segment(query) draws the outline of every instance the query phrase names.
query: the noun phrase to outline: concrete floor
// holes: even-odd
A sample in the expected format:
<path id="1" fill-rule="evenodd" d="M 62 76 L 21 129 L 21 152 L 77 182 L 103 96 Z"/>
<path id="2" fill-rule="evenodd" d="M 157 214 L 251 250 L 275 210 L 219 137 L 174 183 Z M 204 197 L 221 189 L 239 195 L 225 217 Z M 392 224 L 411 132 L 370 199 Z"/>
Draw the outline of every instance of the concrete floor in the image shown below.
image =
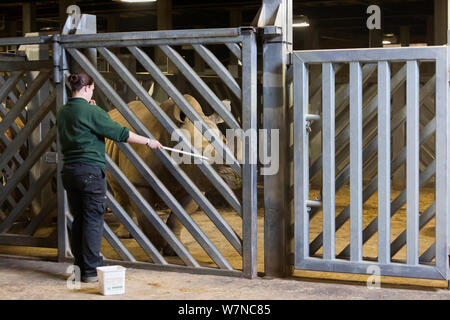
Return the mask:
<path id="1" fill-rule="evenodd" d="M 14 299 L 29 300 L 39 299 L 52 300 L 94 300 L 131 299 L 172 300 L 176 299 L 203 300 L 247 299 L 270 300 L 326 300 L 330 299 L 347 300 L 359 299 L 384 300 L 390 299 L 415 300 L 422 299 L 443 300 L 450 300 L 450 291 L 442 287 L 419 285 L 396 285 L 384 283 L 383 278 L 379 289 L 369 289 L 364 281 L 358 282 L 353 281 L 320 280 L 302 277 L 286 279 L 267 279 L 259 277 L 252 280 L 240 278 L 142 270 L 130 268 L 126 270 L 126 294 L 114 296 L 104 296 L 99 293 L 98 284 L 81 284 L 81 288 L 72 290 L 67 287 L 66 280 L 69 276 L 66 272 L 69 263 L 59 263 L 47 261 L 24 259 L 0 256 L 0 300 Z"/>

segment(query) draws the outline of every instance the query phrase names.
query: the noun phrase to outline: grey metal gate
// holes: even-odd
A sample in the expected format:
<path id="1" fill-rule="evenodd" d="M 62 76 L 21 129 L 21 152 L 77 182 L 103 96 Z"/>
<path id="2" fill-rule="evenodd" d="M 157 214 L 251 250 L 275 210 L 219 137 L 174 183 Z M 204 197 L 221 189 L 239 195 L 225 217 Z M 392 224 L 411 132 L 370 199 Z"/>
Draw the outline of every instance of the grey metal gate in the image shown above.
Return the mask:
<path id="1" fill-rule="evenodd" d="M 450 145 L 448 99 L 449 80 L 447 47 L 413 47 L 346 50 L 299 51 L 292 53 L 293 75 L 294 206 L 295 216 L 295 269 L 368 274 L 372 273 L 371 265 L 379 267 L 380 275 L 438 279 L 449 279 L 448 243 L 449 239 L 449 149 Z M 391 155 L 391 133 L 406 122 L 406 146 L 397 154 Z M 406 188 L 397 194 L 391 188 L 391 177 L 402 165 L 406 165 Z M 391 96 L 402 84 L 406 84 L 406 104 L 397 110 L 391 110 Z M 427 246 L 420 232 L 434 218 L 435 224 L 430 227 L 435 234 L 435 242 Z M 371 218 L 363 204 L 376 194 L 377 215 Z M 390 228 L 403 206 L 406 206 L 406 221 L 402 227 Z M 314 200 L 311 183 L 321 169 L 322 177 L 318 182 L 321 194 Z M 432 200 L 419 202 L 425 184 L 433 190 Z M 343 204 L 338 204 L 336 195 L 346 186 L 350 189 Z M 376 249 L 370 258 L 363 253 L 370 241 Z M 393 258 L 406 246 L 406 259 Z M 310 144 L 317 136 L 319 140 L 312 151 Z M 321 211 L 323 219 L 317 219 Z M 347 231 L 342 232 L 344 224 Z"/>
<path id="2" fill-rule="evenodd" d="M 51 186 L 56 177 L 56 165 L 47 163 L 44 159 L 49 159 L 56 150 L 55 104 L 56 92 L 51 83 L 51 78 L 53 65 L 50 59 L 29 60 L 26 56 L 14 54 L 3 54 L 0 58 L 0 110 L 1 120 L 0 125 L 1 147 L 0 169 L 2 173 L 2 184 L 0 188 L 0 245 L 57 248 L 56 230 L 41 227 L 44 222 L 48 224 L 51 213 L 56 211 L 56 203 L 53 198 L 57 191 Z M 49 43 L 50 37 L 31 37 L 0 39 L 0 45 L 18 46 L 31 46 Z"/>
<path id="3" fill-rule="evenodd" d="M 153 263 L 137 261 L 125 245 L 105 223 L 104 236 L 122 260 L 104 260 L 108 263 L 116 263 L 158 269 L 255 277 L 257 272 L 256 253 L 256 223 L 257 219 L 256 192 L 256 163 L 251 159 L 256 159 L 256 136 L 251 134 L 244 142 L 244 157 L 241 164 L 217 135 L 205 135 L 209 127 L 149 56 L 143 48 L 154 47 L 162 51 L 214 110 L 222 117 L 229 128 L 256 131 L 256 50 L 255 31 L 251 28 L 235 28 L 229 29 L 184 30 L 83 35 L 57 35 L 53 37 L 53 52 L 58 106 L 64 105 L 67 97 L 64 79 L 69 55 L 86 72 L 93 77 L 96 86 L 119 111 L 138 134 L 153 137 L 152 133 L 141 122 L 98 70 L 92 60 L 92 52 L 96 50 L 129 88 L 170 134 L 177 127 L 113 52 L 113 48 L 126 48 L 195 125 L 208 141 L 214 142 L 215 150 L 232 161 L 231 166 L 242 179 L 242 202 L 208 163 L 197 164 L 200 170 L 242 220 L 241 236 L 233 229 L 166 151 L 154 151 L 158 158 L 205 213 L 241 258 L 242 268 L 233 267 L 197 224 L 185 211 L 178 201 L 128 144 L 118 143 L 120 150 L 125 154 L 148 183 L 159 195 L 215 264 L 218 268 L 202 266 L 175 236 L 112 160 L 107 156 L 107 169 L 120 184 L 161 235 L 176 252 L 183 265 L 168 262 L 152 244 L 108 191 L 107 204 Z M 214 93 L 203 81 L 186 61 L 173 47 L 178 45 L 192 46 L 241 103 L 242 107 L 241 123 L 227 110 Z M 59 177 L 58 205 L 59 211 L 58 245 L 61 259 L 69 258 L 67 228 L 71 220 Z M 207 45 L 223 45 L 240 61 L 242 77 L 240 85 L 214 54 L 208 49 Z M 198 153 L 186 138 L 180 137 L 180 142 L 192 152 Z M 91 60 L 83 53 L 82 49 L 90 49 Z"/>

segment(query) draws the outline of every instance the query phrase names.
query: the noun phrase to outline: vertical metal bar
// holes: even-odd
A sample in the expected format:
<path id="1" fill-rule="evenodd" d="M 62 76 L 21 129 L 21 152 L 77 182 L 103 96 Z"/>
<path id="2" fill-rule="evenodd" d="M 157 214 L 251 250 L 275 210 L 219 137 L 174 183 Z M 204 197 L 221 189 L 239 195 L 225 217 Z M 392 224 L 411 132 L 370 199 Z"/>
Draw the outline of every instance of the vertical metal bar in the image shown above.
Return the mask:
<path id="1" fill-rule="evenodd" d="M 58 132 L 56 133 L 57 153 L 57 204 L 58 202 L 57 211 L 58 248 L 58 261 L 64 261 L 67 256 L 69 246 L 69 242 L 67 228 L 67 221 L 66 212 L 68 207 L 66 194 L 62 182 L 61 173 L 63 165 L 62 155 L 60 145 Z M 53 43 L 54 81 L 56 85 L 56 104 L 57 112 L 67 101 L 67 96 L 64 78 L 64 71 L 67 67 L 65 52 L 59 41 L 61 36 L 55 34 L 52 39 Z"/>
<path id="2" fill-rule="evenodd" d="M 390 262 L 390 173 L 390 86 L 390 70 L 388 61 L 380 61 L 378 64 L 378 259 L 379 263 L 385 264 Z"/>
<path id="3" fill-rule="evenodd" d="M 256 94 L 257 82 L 257 56 L 255 35 L 253 31 L 245 31 L 244 35 L 242 51 L 242 101 L 243 131 L 251 130 L 251 132 L 243 142 L 244 153 L 243 174 L 242 208 L 243 252 L 243 271 L 245 276 L 249 278 L 255 278 L 257 275 L 257 179 L 256 171 L 257 147 L 257 140 L 256 136 L 257 128 L 257 98 Z"/>
<path id="4" fill-rule="evenodd" d="M 323 143 L 322 147 L 323 163 L 323 226 L 324 242 L 323 255 L 324 259 L 335 259 L 335 77 L 333 63 L 323 63 L 322 68 L 322 125 Z"/>
<path id="5" fill-rule="evenodd" d="M 420 131 L 419 122 L 419 70 L 417 61 L 407 61 L 407 119 L 406 123 L 407 131 L 407 157 L 406 161 L 407 173 L 407 259 L 407 265 L 417 265 L 419 262 L 419 172 L 419 129 Z"/>
<path id="6" fill-rule="evenodd" d="M 436 201 L 436 267 L 443 276 L 444 279 L 448 279 L 448 270 L 449 266 L 448 251 L 448 245 L 449 224 L 448 216 L 450 208 L 449 198 L 450 186 L 450 176 L 449 155 L 450 149 L 449 145 L 450 141 L 450 114 L 448 110 L 448 106 L 449 100 L 448 95 L 449 85 L 448 64 L 450 59 L 448 58 L 449 50 L 445 47 L 445 54 L 441 55 L 436 61 L 436 95 L 435 99 L 436 109 Z"/>
<path id="7" fill-rule="evenodd" d="M 362 192 L 363 188 L 363 170 L 362 137 L 362 71 L 360 62 L 350 62 L 350 85 L 349 89 L 350 93 L 350 230 L 350 261 L 362 261 L 362 224 L 363 202 L 363 196 Z"/>
<path id="8" fill-rule="evenodd" d="M 306 204 L 309 194 L 309 162 L 308 135 L 306 129 L 306 125 L 305 116 L 308 112 L 309 100 L 309 87 L 308 70 L 305 64 L 295 54 L 291 54 L 294 61 L 294 121 L 294 187 L 295 233 L 294 237 L 295 245 L 295 265 L 299 265 L 305 258 L 309 256 L 309 216 Z"/>

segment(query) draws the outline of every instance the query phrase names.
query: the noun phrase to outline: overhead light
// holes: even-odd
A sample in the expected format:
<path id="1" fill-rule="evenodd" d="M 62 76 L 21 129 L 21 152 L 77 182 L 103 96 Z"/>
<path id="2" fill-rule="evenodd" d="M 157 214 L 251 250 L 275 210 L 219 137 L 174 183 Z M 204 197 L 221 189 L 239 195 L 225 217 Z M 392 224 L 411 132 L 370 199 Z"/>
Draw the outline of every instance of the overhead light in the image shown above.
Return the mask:
<path id="1" fill-rule="evenodd" d="M 308 17 L 307 17 L 303 15 L 299 15 L 294 18 L 293 19 L 292 27 L 306 27 L 310 26 L 309 20 Z"/>
<path id="2" fill-rule="evenodd" d="M 158 0 L 120 0 L 121 2 L 134 3 L 138 3 L 151 2 L 155 2 Z"/>
<path id="3" fill-rule="evenodd" d="M 387 33 L 389 34 L 384 34 L 383 37 L 382 44 L 384 45 L 397 44 L 398 42 L 398 40 L 394 33 Z"/>
<path id="4" fill-rule="evenodd" d="M 296 23 L 291 26 L 295 27 L 307 27 L 311 25 L 307 22 L 303 22 L 301 23 Z"/>

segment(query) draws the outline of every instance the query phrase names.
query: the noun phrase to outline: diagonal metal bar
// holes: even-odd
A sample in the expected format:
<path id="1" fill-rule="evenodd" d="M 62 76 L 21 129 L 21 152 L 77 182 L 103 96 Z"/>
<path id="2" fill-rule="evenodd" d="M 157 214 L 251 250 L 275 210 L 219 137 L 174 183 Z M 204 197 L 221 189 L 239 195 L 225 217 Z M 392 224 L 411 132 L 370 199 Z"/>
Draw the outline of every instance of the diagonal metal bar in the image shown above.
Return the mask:
<path id="1" fill-rule="evenodd" d="M 19 134 L 21 129 L 18 126 L 16 122 L 13 122 L 10 128 L 11 128 L 12 132 L 17 135 L 18 134 Z M 8 113 L 8 112 L 3 104 L 0 104 L 0 114 L 3 119 Z"/>
<path id="2" fill-rule="evenodd" d="M 227 161 L 237 174 L 241 177 L 241 167 L 238 161 L 230 150 L 223 144 L 222 139 L 209 130 L 209 126 L 205 122 L 198 114 L 199 113 L 193 111 L 191 106 L 184 97 L 148 56 L 140 49 L 136 47 L 128 47 L 129 50 L 162 88 L 173 100 L 177 105 L 191 120 L 196 127 L 213 146 L 224 156 L 226 156 Z M 208 135 L 204 133 L 208 130 Z"/>
<path id="3" fill-rule="evenodd" d="M 348 143 L 349 142 L 344 140 L 349 138 L 348 132 L 349 128 L 347 126 L 338 136 L 336 139 L 336 145 L 339 145 L 343 149 L 337 154 L 337 160 L 347 153 L 345 147 L 347 147 Z M 434 91 L 434 76 L 427 81 L 427 82 L 420 90 L 420 103 L 423 103 Z M 364 110 L 364 120 L 366 128 L 370 121 L 374 119 L 376 113 L 372 113 L 377 109 L 377 103 L 371 102 Z M 392 123 L 394 130 L 406 120 L 406 103 L 403 108 L 397 113 L 393 116 Z M 376 125 L 371 129 L 366 129 L 366 135 L 364 136 L 368 137 L 372 136 L 376 134 Z M 427 141 L 423 144 L 422 148 L 429 142 Z M 394 86 L 394 90 L 396 90 L 397 86 Z M 316 161 L 314 165 L 317 165 Z"/>
<path id="4" fill-rule="evenodd" d="M 436 254 L 436 242 L 434 242 L 419 258 L 419 262 L 423 263 L 430 262 L 435 258 Z"/>
<path id="5" fill-rule="evenodd" d="M 371 119 L 370 115 L 377 109 L 378 105 L 378 95 L 374 95 L 369 101 L 364 108 L 363 113 L 363 127 L 365 127 L 368 121 L 372 120 Z M 391 93 L 394 94 L 406 80 L 406 66 L 404 66 L 392 77 L 391 82 Z M 312 125 L 311 129 L 312 131 L 311 136 L 312 140 L 320 131 L 321 127 L 321 123 L 317 122 Z M 348 118 L 348 116 L 345 112 L 341 112 L 337 117 L 336 123 L 342 123 L 344 118 Z M 341 136 L 348 137 L 348 125 L 346 130 L 345 128 L 337 137 L 336 140 L 336 146 L 339 138 L 341 140 Z M 424 91 L 429 88 L 431 83 L 431 78 L 430 81 L 426 84 L 422 90 Z M 340 144 L 340 148 L 344 146 Z M 373 71 L 371 68 L 369 71 Z M 313 162 L 316 163 L 317 160 Z"/>
<path id="6" fill-rule="evenodd" d="M 133 113 L 129 111 L 128 106 L 123 101 L 87 59 L 80 54 L 76 49 L 68 49 L 68 52 L 72 54 L 80 65 L 92 75 L 98 87 L 108 95 L 110 100 L 117 108 L 132 127 L 140 134 L 153 138 L 153 137 L 146 127 L 141 123 Z M 193 186 L 195 185 L 174 160 L 163 150 L 154 150 L 155 154 L 162 162 L 175 178 L 184 188 L 200 205 L 204 205 L 207 201 L 202 193 L 197 193 Z M 238 214 L 242 214 L 240 209 L 236 210 Z"/>
<path id="7" fill-rule="evenodd" d="M 312 79 L 310 88 L 309 89 L 311 103 L 310 104 L 310 109 L 312 109 L 308 112 L 311 114 L 317 114 L 321 111 L 317 109 L 319 108 L 321 104 L 321 96 L 322 78 L 321 67 L 319 71 L 318 69 L 318 73 L 313 75 L 313 79 Z M 343 69 L 343 64 L 337 64 L 333 65 L 335 69 L 335 74 L 338 74 L 339 71 Z M 345 89 L 345 85 L 342 85 L 337 88 L 337 92 L 338 94 L 341 90 Z"/>
<path id="8" fill-rule="evenodd" d="M 123 143 L 119 143 L 117 144 L 120 149 L 127 157 L 159 196 L 173 211 L 177 215 L 187 215 L 184 209 L 149 167 L 142 160 L 136 152 L 130 145 Z M 204 211 L 211 220 L 240 255 L 242 255 L 242 241 L 231 228 L 228 224 L 217 211 L 210 202 L 206 203 Z M 196 189 L 197 193 L 201 193 L 201 191 Z"/>
<path id="9" fill-rule="evenodd" d="M 98 50 L 105 58 L 112 67 L 120 74 L 122 78 L 136 94 L 148 109 L 164 127 L 170 134 L 178 129 L 178 128 L 173 122 L 161 109 L 139 83 L 119 60 L 117 57 L 108 50 L 104 48 L 99 48 Z M 203 161 L 198 164 L 198 166 L 209 180 L 225 198 L 233 208 L 239 208 L 240 206 L 239 201 L 231 189 L 223 180 L 211 166 L 209 163 Z M 186 147 L 194 153 L 198 155 L 198 151 L 193 147 L 188 139 L 183 135 L 179 135 L 179 138 L 184 145 Z"/>
<path id="10" fill-rule="evenodd" d="M 336 137 L 336 151 L 347 146 L 349 142 L 349 132 L 350 128 L 348 126 L 340 132 Z M 377 107 L 377 100 L 375 96 L 368 104 L 363 110 L 363 120 L 365 125 L 369 121 Z M 406 103 L 401 110 L 393 116 L 392 123 L 392 131 L 396 130 L 406 119 Z M 434 84 L 434 76 L 420 89 L 420 103 L 422 103 L 429 95 L 433 93 L 432 89 L 433 89 L 432 85 Z M 322 155 L 320 155 L 313 163 L 310 168 L 310 178 L 314 177 L 320 170 L 322 166 Z M 370 136 L 370 133 L 365 133 L 366 136 Z"/>
<path id="11" fill-rule="evenodd" d="M 406 203 L 406 190 L 403 190 L 392 202 L 391 207 L 390 218 Z M 420 175 L 420 182 L 419 187 L 423 186 L 435 173 L 436 167 L 436 161 L 434 160 Z M 377 231 L 378 216 L 372 220 L 372 222 L 363 230 L 363 243 L 367 242 Z M 338 255 L 347 256 L 349 251 L 349 245 Z"/>
<path id="12" fill-rule="evenodd" d="M 363 127 L 365 127 L 368 121 L 372 120 L 371 119 L 370 115 L 377 109 L 378 105 L 378 95 L 374 95 L 369 101 L 364 108 L 363 113 Z M 406 80 L 406 66 L 404 66 L 392 77 L 391 82 L 391 93 L 394 94 Z M 311 136 L 311 140 L 320 132 L 321 126 L 321 122 L 313 123 L 311 129 L 312 131 Z M 344 118 L 348 118 L 348 114 L 345 112 L 341 112 L 337 117 L 336 123 L 342 123 Z M 346 137 L 348 137 L 348 125 L 346 130 L 345 128 L 337 137 L 336 145 L 343 134 Z M 374 70 L 372 69 L 368 69 L 368 73 L 371 75 Z M 425 87 L 429 86 L 430 81 L 429 81 Z M 317 163 L 315 160 L 313 165 Z M 348 105 L 345 102 L 344 106 Z M 343 146 L 340 144 L 341 148 Z M 343 101 L 347 102 L 347 100 Z M 364 66 L 363 69 L 364 72 Z"/>
<path id="13" fill-rule="evenodd" d="M 4 168 L 20 147 L 26 140 L 33 131 L 40 123 L 43 118 L 47 115 L 56 97 L 56 93 L 57 92 L 53 91 L 39 108 L 37 112 L 28 121 L 26 125 L 10 144 L 6 150 L 2 153 L 2 157 L 0 161 L 0 171 Z"/>
<path id="14" fill-rule="evenodd" d="M 14 154 L 14 158 L 18 165 L 20 166 L 24 161 L 19 152 L 18 152 Z M 22 195 L 26 193 L 26 189 L 21 182 L 17 185 L 18 189 L 22 194 Z M 14 173 L 8 164 L 4 168 L 9 176 L 13 176 Z M 9 146 L 10 142 L 5 136 L 2 136 L 1 140 L 5 145 L 7 147 Z M 0 186 L 0 192 L 1 190 L 3 186 Z M 13 206 L 14 208 L 15 203 L 13 200 L 14 205 Z M 9 199 L 8 201 L 11 203 L 11 202 Z"/>
<path id="15" fill-rule="evenodd" d="M 365 145 L 363 152 L 363 158 L 366 163 L 377 149 L 378 143 L 377 139 L 375 136 L 370 142 Z M 336 179 L 336 191 L 338 191 L 341 187 L 345 185 L 349 178 L 350 167 L 348 164 L 338 175 Z M 435 118 L 427 124 L 422 131 L 420 139 L 422 145 L 430 136 L 435 131 L 436 125 Z M 392 120 L 392 131 L 394 131 L 405 121 L 406 117 L 406 105 L 400 111 L 396 113 Z M 405 156 L 406 149 L 402 149 L 395 159 L 393 160 L 392 165 L 395 169 L 391 172 L 393 173 L 397 170 L 406 159 L 406 154 Z M 310 218 L 314 217 L 320 209 L 316 207 L 311 210 L 310 214 Z M 310 169 L 310 174 L 314 175 L 318 171 L 312 171 L 317 169 L 317 165 L 313 165 Z"/>
<path id="16" fill-rule="evenodd" d="M 158 264 L 167 265 L 168 263 L 148 239 L 145 235 L 135 224 L 128 214 L 120 205 L 112 195 L 107 191 L 107 205 L 132 236 L 147 255 L 151 258 L 154 263 Z"/>
<path id="17" fill-rule="evenodd" d="M 336 135 L 335 146 L 335 151 L 341 150 L 347 146 L 349 142 L 350 133 L 350 128 L 348 124 L 347 125 L 342 131 L 341 131 Z M 313 163 L 310 168 L 310 173 L 311 177 L 313 177 L 319 172 L 322 167 L 322 154 L 320 154 Z M 372 90 L 377 86 L 373 86 L 370 90 L 367 90 L 371 92 L 364 93 L 363 101 L 367 100 L 366 99 L 366 95 L 372 95 Z M 363 120 L 364 122 L 365 110 L 365 109 L 362 110 L 363 114 Z M 336 159 L 340 158 L 339 157 L 341 152 L 340 152 L 336 155 Z M 337 119 L 335 123 L 338 123 Z"/>
<path id="18" fill-rule="evenodd" d="M 423 103 L 434 91 L 434 78 L 431 78 L 420 90 L 420 103 Z M 377 107 L 377 103 L 370 103 L 364 110 L 365 127 L 367 127 L 374 118 L 377 113 L 373 113 Z M 336 144 L 340 144 L 343 148 L 336 158 L 340 159 L 342 155 L 345 155 L 346 151 L 344 148 L 348 145 L 348 142 L 343 142 L 343 145 L 341 142 L 348 138 L 348 126 L 339 135 L 337 139 Z M 393 116 L 392 123 L 395 128 L 406 120 L 400 114 L 404 114 L 406 118 L 406 103 L 403 108 L 397 113 Z M 376 135 L 376 125 L 371 129 L 366 129 L 366 137 Z M 422 148 L 428 143 L 427 140 Z"/>
<path id="19" fill-rule="evenodd" d="M 33 235 L 39 226 L 44 220 L 52 211 L 56 209 L 57 203 L 58 202 L 51 200 L 49 200 L 41 210 L 39 214 L 32 219 L 25 229 L 22 230 L 21 234 L 32 235 Z"/>
<path id="20" fill-rule="evenodd" d="M 344 85 L 344 89 L 342 90 L 338 93 L 336 93 L 336 102 L 337 100 L 336 109 L 336 113 L 337 115 L 341 114 L 343 110 L 349 107 L 350 97 L 350 84 L 348 83 Z M 361 80 L 363 88 L 365 85 L 369 80 L 371 76 L 375 73 L 377 69 L 375 65 L 369 64 L 365 64 L 362 68 L 362 78 Z"/>
<path id="21" fill-rule="evenodd" d="M 174 64 L 180 71 L 190 82 L 210 105 L 222 118 L 228 126 L 232 129 L 239 129 L 240 127 L 239 123 L 234 118 L 230 111 L 228 111 L 222 103 L 212 91 L 196 73 L 179 54 L 174 49 L 167 45 L 161 45 L 157 47 L 159 47 Z"/>
<path id="22" fill-rule="evenodd" d="M 204 46 L 200 44 L 193 44 L 192 46 L 194 49 L 203 59 L 216 73 L 220 77 L 224 83 L 233 93 L 241 101 L 241 89 L 236 81 L 229 72 L 223 65 L 216 57 L 213 53 Z"/>
<path id="23" fill-rule="evenodd" d="M 175 244 L 174 250 L 178 253 L 177 250 L 181 244 L 177 242 L 178 240 L 157 214 L 140 195 L 140 194 L 112 160 L 106 155 L 106 166 L 108 170 L 116 180 L 124 187 L 124 191 L 128 194 L 138 207 L 152 223 L 158 231 L 171 245 Z M 167 264 L 165 259 L 148 239 L 145 235 L 134 223 L 127 213 L 120 206 L 111 194 L 107 191 L 107 205 L 115 212 L 116 216 L 119 220 L 136 240 L 149 257 L 151 258 L 154 263 L 163 264 Z M 188 259 L 182 259 L 187 257 L 181 254 L 180 258 L 188 265 L 195 265 L 195 260 L 187 255 Z"/>
<path id="24" fill-rule="evenodd" d="M 108 225 L 104 222 L 103 225 L 103 235 L 107 241 L 111 244 L 112 248 L 116 251 L 123 260 L 127 261 L 136 262 L 136 260 L 128 250 L 113 232 Z M 67 214 L 67 226 L 70 231 L 72 228 L 73 221 L 73 217 L 69 214 Z M 104 256 L 101 251 L 100 254 L 103 258 Z M 54 231 L 57 232 L 57 230 Z"/>
<path id="25" fill-rule="evenodd" d="M 16 136 L 20 133 L 20 130 L 15 122 L 14 121 L 10 129 L 11 136 L 11 138 L 9 134 L 5 134 L 0 136 L 0 140 L 4 147 L 7 148 L 11 142 L 11 139 Z M 4 105 L 0 103 L 0 122 L 6 116 L 8 112 L 4 106 Z M 16 163 L 20 165 L 24 161 L 22 157 L 18 152 L 14 156 L 14 161 L 15 159 Z M 6 172 L 12 176 L 12 172 L 10 168 L 6 167 L 4 168 L 8 171 Z M 0 150 L 4 150 L 4 148 L 0 148 Z M 2 153 L 5 151 L 1 151 Z M 1 189 L 1 184 L 0 187 Z"/>
<path id="26" fill-rule="evenodd" d="M 14 209 L 10 213 L 7 217 L 0 225 L 0 233 L 5 233 L 20 216 L 24 214 L 24 208 L 32 201 L 35 196 L 48 182 L 52 178 L 56 172 L 56 167 L 49 167 L 39 178 L 36 182 L 30 189 L 27 194 L 25 194 Z"/>
<path id="27" fill-rule="evenodd" d="M 103 235 L 104 237 L 115 251 L 116 251 L 121 258 L 126 261 L 136 262 L 136 260 L 132 254 L 130 253 L 126 247 L 114 233 L 108 225 L 104 221 L 103 228 Z"/>
<path id="28" fill-rule="evenodd" d="M 238 60 L 242 60 L 241 48 L 240 47 L 237 43 L 225 43 L 225 44 L 232 53 Z"/>
<path id="29" fill-rule="evenodd" d="M 22 76 L 23 72 L 13 72 L 8 79 L 4 82 L 0 88 L 0 101 L 3 101 L 10 93 L 10 92 L 16 85 L 20 80 Z"/>
<path id="30" fill-rule="evenodd" d="M 367 201 L 377 190 L 377 179 L 376 175 L 363 191 L 363 203 Z M 403 163 L 406 159 L 406 147 L 404 147 L 397 155 L 392 162 L 391 167 L 391 172 L 395 172 Z M 350 210 L 350 206 L 347 206 L 340 212 L 336 218 L 336 231 L 349 219 Z M 436 131 L 436 123 L 434 118 L 424 129 L 421 134 L 420 141 L 421 144 Z M 312 241 L 310 247 L 311 255 L 315 254 L 319 250 L 322 245 L 322 232 Z M 373 152 L 377 150 L 377 140 L 375 137 L 371 143 L 367 145 L 363 152 L 363 159 L 365 159 L 369 152 Z M 343 179 L 340 175 L 335 182 L 337 190 L 346 183 L 347 179 Z M 348 177 L 349 173 L 344 172 L 350 170 L 348 166 L 343 171 L 342 176 Z M 311 212 L 311 216 L 316 213 L 319 209 L 314 208 Z"/>
<path id="31" fill-rule="evenodd" d="M 434 202 L 420 215 L 419 220 L 419 230 L 420 230 L 435 216 L 436 208 L 436 202 Z M 393 257 L 407 242 L 407 233 L 405 229 L 391 244 L 391 257 Z"/>
<path id="32" fill-rule="evenodd" d="M 197 262 L 190 254 L 165 223 L 160 219 L 158 215 L 148 203 L 144 200 L 142 198 L 137 190 L 125 176 L 111 159 L 107 155 L 107 167 L 114 177 L 124 190 L 132 199 L 138 207 L 161 235 L 170 245 L 182 260 L 188 265 L 195 265 Z M 176 206 L 174 212 L 182 224 L 187 229 L 200 245 L 219 267 L 223 269 L 233 269 L 231 266 L 217 249 L 193 220 L 185 211 L 178 210 Z"/>
<path id="33" fill-rule="evenodd" d="M 21 165 L 7 185 L 1 190 L 0 195 L 0 206 L 9 194 L 17 185 L 29 171 L 30 169 L 42 155 L 52 143 L 56 137 L 56 127 L 52 127 L 49 131 L 47 135 L 39 144 L 29 156 L 23 164 Z"/>
<path id="34" fill-rule="evenodd" d="M 34 79 L 31 85 L 19 99 L 12 109 L 9 111 L 7 115 L 0 123 L 0 135 L 3 135 L 10 126 L 19 115 L 24 108 L 26 104 L 28 104 L 36 93 L 38 91 L 48 78 L 51 72 L 41 71 L 36 79 Z"/>
<path id="35" fill-rule="evenodd" d="M 336 93 L 336 115 L 338 118 L 343 109 L 348 106 L 349 100 L 349 83 L 344 85 L 340 86 Z M 363 87 L 370 77 L 376 69 L 376 67 L 371 65 L 366 64 L 366 65 L 362 67 L 362 72 L 363 76 L 362 83 Z M 320 131 L 322 127 L 322 123 L 319 121 L 317 121 L 312 124 L 311 129 L 311 135 L 310 139 L 314 139 L 315 137 Z M 311 104 L 318 103 L 320 96 L 321 95 L 317 95 L 311 99 Z M 318 111 L 313 110 L 313 114 Z"/>
<path id="36" fill-rule="evenodd" d="M 13 157 L 16 162 L 20 166 L 24 161 L 19 152 L 15 152 Z M 16 136 L 20 134 L 21 130 L 14 121 L 10 127 Z M 7 149 L 11 142 L 5 135 L 1 135 L 1 140 Z M 22 195 L 26 194 L 26 189 L 21 182 L 17 185 L 17 189 L 21 192 Z M 0 114 L 3 118 L 6 116 L 8 111 L 6 109 L 1 103 L 0 106 Z M 13 172 L 9 166 L 5 164 L 4 168 L 9 175 L 13 177 Z M 14 209 L 16 203 L 12 197 L 8 196 L 7 200 Z M 17 100 L 11 91 L 10 96 L 12 95 L 13 103 L 17 103 Z M 2 186 L 0 186 L 0 191 L 1 193 Z M 2 79 L 0 76 L 0 83 Z M 25 112 L 23 111 L 23 117 Z"/>

